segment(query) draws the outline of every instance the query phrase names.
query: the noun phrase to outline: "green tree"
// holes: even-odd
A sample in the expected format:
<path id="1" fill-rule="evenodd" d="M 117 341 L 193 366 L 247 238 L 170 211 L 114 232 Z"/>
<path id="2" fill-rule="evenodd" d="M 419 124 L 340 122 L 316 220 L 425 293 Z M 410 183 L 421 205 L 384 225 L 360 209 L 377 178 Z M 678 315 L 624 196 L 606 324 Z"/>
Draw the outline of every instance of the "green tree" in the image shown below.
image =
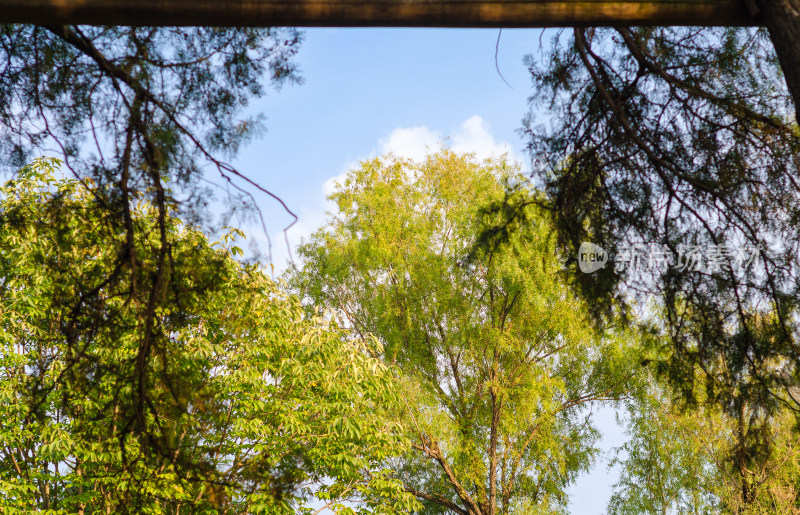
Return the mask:
<path id="1" fill-rule="evenodd" d="M 677 409 L 666 392 L 654 384 L 646 394 L 637 396 L 627 403 L 627 415 L 625 419 L 629 440 L 615 452 L 616 456 L 609 465 L 621 465 L 620 476 L 608 505 L 608 515 L 689 513 L 706 515 L 720 511 L 717 483 L 727 469 L 723 463 L 728 434 L 722 431 L 712 431 L 714 426 L 708 413 L 695 410 L 682 412 Z M 719 416 L 715 421 L 718 430 L 721 425 Z"/>
<path id="2" fill-rule="evenodd" d="M 526 184 L 515 167 L 502 158 L 483 162 L 443 150 L 419 164 L 389 156 L 364 162 L 351 172 L 331 197 L 339 210 L 299 251 L 305 265 L 291 272 L 292 281 L 314 310 L 326 308 L 361 338 L 374 334 L 383 345 L 382 358 L 402 371 L 405 406 L 401 416 L 413 447 L 394 467 L 398 478 L 424 504 L 424 513 L 494 514 L 563 512 L 567 504 L 566 488 L 592 461 L 596 436 L 589 407 L 594 403 L 618 398 L 630 384 L 630 367 L 624 352 L 630 341 L 612 333 L 595 334 L 584 307 L 561 278 L 562 266 L 552 241 L 546 216 L 532 206 L 524 207 L 530 217 L 500 245 L 471 255 L 479 235 L 497 218 L 481 212 L 491 202 L 503 202 L 505 189 Z M 532 199 L 521 187 L 517 193 Z"/>
<path id="3" fill-rule="evenodd" d="M 342 513 L 354 513 L 340 503 L 347 502 L 359 513 L 393 513 L 413 508 L 413 501 L 388 474 L 385 461 L 406 446 L 399 424 L 381 415 L 400 402 L 390 369 L 373 356 L 381 351 L 375 339 L 354 339 L 336 324 L 304 316 L 302 306 L 254 266 L 238 262 L 233 230 L 213 245 L 199 232 L 171 215 L 159 222 L 156 208 L 143 201 L 132 208 L 134 269 L 120 265 L 118 243 L 122 229 L 107 218 L 102 187 L 53 178 L 54 162 L 37 161 L 0 189 L 0 420 L 0 510 L 4 513 L 259 513 L 312 513 L 311 503 L 316 497 Z M 159 282 L 158 249 L 167 241 L 169 281 Z"/>
<path id="4" fill-rule="evenodd" d="M 800 401 L 786 393 L 800 384 L 797 320 L 800 292 L 797 224 L 800 219 L 800 133 L 774 50 L 764 29 L 652 28 L 576 29 L 556 40 L 551 53 L 541 60 L 528 59 L 536 88 L 535 98 L 553 117 L 550 127 L 537 126 L 531 116 L 526 126 L 535 172 L 543 183 L 562 247 L 575 263 L 578 247 L 584 240 L 599 243 L 614 258 L 638 244 L 671 255 L 669 266 L 643 269 L 609 266 L 593 274 L 573 273 L 573 279 L 599 315 L 608 315 L 634 303 L 656 298 L 666 314 L 656 325 L 673 347 L 660 368 L 685 399 L 713 403 L 733 418 L 747 405 L 757 419 L 752 423 L 767 432 L 772 414 L 788 408 L 800 414 Z M 770 443 L 759 431 L 744 431 L 739 450 L 742 463 L 768 455 Z M 689 261 L 691 251 L 700 257 L 699 267 Z"/>
<path id="5" fill-rule="evenodd" d="M 608 509 L 609 515 L 683 513 L 702 514 L 800 514 L 800 451 L 795 432 L 792 412 L 785 410 L 773 417 L 766 435 L 758 424 L 760 418 L 753 406 L 745 403 L 734 418 L 711 403 L 689 409 L 673 398 L 670 390 L 653 376 L 651 386 L 646 393 L 627 402 L 626 426 L 630 440 L 617 450 L 617 455 L 612 464 L 621 465 L 620 481 L 615 485 Z M 762 436 L 771 439 L 771 453 L 760 459 L 742 463 L 738 443 L 748 431 L 762 431 Z"/>
<path id="6" fill-rule="evenodd" d="M 203 169 L 217 170 L 219 181 L 241 195 L 230 205 L 240 207 L 253 198 L 234 181 L 245 178 L 221 159 L 233 155 L 244 140 L 259 132 L 259 119 L 242 119 L 241 112 L 249 100 L 264 93 L 262 78 L 266 73 L 275 85 L 298 79 L 293 59 L 302 36 L 295 29 L 47 26 L 1 25 L 0 30 L 0 163 L 12 170 L 26 162 L 32 153 L 62 155 L 65 172 L 79 180 L 95 199 L 92 229 L 101 229 L 104 245 L 117 262 L 104 268 L 109 276 L 88 275 L 83 289 L 63 293 L 60 302 L 76 323 L 69 336 L 70 346 L 102 324 L 106 315 L 93 304 L 97 291 L 110 290 L 129 297 L 125 305 L 136 306 L 143 321 L 135 336 L 137 373 L 155 366 L 152 342 L 160 338 L 157 308 L 167 288 L 177 281 L 170 241 L 174 215 L 196 226 L 209 219 L 205 205 L 213 194 L 214 177 L 204 177 Z M 135 416 L 120 427 L 132 434 L 144 431 L 146 420 L 155 410 L 146 388 L 136 388 Z M 151 206 L 156 231 L 140 236 L 133 216 L 139 202 Z M 60 355 L 67 369 L 80 368 L 84 355 L 77 351 Z M 156 236 L 159 245 L 137 250 L 137 240 Z M 5 219 L 5 224 L 16 223 L 15 219 Z"/>
<path id="7" fill-rule="evenodd" d="M 674 378 L 663 372 L 675 361 L 671 356 L 676 353 L 670 338 L 657 332 L 644 339 L 638 360 L 647 366 L 647 381 L 642 381 L 643 387 L 626 401 L 628 442 L 617 450 L 616 464 L 622 464 L 622 472 L 609 505 L 611 515 L 642 513 L 719 513 L 742 514 L 797 513 L 800 508 L 800 448 L 797 444 L 795 415 L 791 405 L 800 399 L 800 390 L 791 388 L 769 399 L 759 399 L 753 392 L 759 392 L 758 375 L 731 375 L 730 354 L 724 353 L 682 371 L 684 392 L 675 388 Z M 689 352 L 697 349 L 697 330 L 703 324 L 695 320 L 683 327 Z M 767 317 L 756 314 L 760 330 L 769 330 L 771 324 Z M 663 308 L 654 307 L 655 312 L 663 312 Z M 694 395 L 685 394 L 690 388 Z"/>

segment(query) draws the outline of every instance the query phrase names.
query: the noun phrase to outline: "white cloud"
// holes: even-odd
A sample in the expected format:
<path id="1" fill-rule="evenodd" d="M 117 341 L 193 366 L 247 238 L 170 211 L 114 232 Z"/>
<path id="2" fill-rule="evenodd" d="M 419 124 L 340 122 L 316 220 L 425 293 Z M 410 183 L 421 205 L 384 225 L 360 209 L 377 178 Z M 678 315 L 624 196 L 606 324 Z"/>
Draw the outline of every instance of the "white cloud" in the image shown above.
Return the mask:
<path id="1" fill-rule="evenodd" d="M 451 142 L 450 149 L 457 153 L 474 153 L 478 159 L 484 159 L 495 156 L 499 156 L 507 153 L 511 159 L 515 159 L 513 148 L 508 142 L 495 140 L 489 129 L 489 126 L 480 116 L 476 115 L 468 119 L 460 125 L 452 135 L 450 139 Z"/>
<path id="2" fill-rule="evenodd" d="M 357 165 L 357 163 L 353 163 L 352 165 L 347 167 L 344 171 L 337 175 L 333 176 L 329 178 L 323 183 L 322 188 L 322 192 L 325 199 L 335 191 L 337 187 L 337 183 L 343 184 L 348 174 L 348 171 Z"/>
<path id="3" fill-rule="evenodd" d="M 424 160 L 426 155 L 436 151 L 444 145 L 457 153 L 474 153 L 477 158 L 482 160 L 490 157 L 508 154 L 510 159 L 524 164 L 525 160 L 508 142 L 495 139 L 490 130 L 490 126 L 478 115 L 473 115 L 453 130 L 444 138 L 441 131 L 431 129 L 426 126 L 410 127 L 399 127 L 395 129 L 386 137 L 379 140 L 377 153 L 381 155 L 391 152 L 399 156 L 419 161 Z"/>
<path id="4" fill-rule="evenodd" d="M 424 126 L 408 128 L 399 127 L 393 130 L 388 137 L 379 140 L 379 154 L 382 155 L 391 152 L 401 157 L 405 157 L 418 161 L 424 160 L 425 156 L 432 151 L 434 151 L 440 147 L 443 139 L 441 135 L 438 131 L 434 131 Z"/>

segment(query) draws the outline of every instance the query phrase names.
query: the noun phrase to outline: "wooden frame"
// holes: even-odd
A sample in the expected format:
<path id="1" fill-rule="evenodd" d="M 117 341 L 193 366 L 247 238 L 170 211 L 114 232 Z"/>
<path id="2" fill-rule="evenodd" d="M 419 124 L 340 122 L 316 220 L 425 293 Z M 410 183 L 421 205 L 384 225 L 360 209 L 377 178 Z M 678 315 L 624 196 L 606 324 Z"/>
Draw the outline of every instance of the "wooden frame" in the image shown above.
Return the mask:
<path id="1" fill-rule="evenodd" d="M 189 0 L 0 0 L 0 22 L 11 23 L 60 24 L 212 26 L 364 26 L 453 27 L 535 27 L 629 25 L 715 25 L 739 26 L 755 24 L 749 15 L 745 0 L 532 0 Z"/>

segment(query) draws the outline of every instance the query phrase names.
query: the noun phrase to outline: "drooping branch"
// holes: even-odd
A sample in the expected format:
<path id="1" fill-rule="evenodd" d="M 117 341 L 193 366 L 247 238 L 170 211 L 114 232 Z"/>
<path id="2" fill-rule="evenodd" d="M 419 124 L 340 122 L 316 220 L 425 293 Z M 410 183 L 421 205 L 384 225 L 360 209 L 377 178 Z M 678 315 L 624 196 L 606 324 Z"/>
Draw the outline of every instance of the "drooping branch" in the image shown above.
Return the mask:
<path id="1" fill-rule="evenodd" d="M 251 179 L 229 164 L 218 159 L 178 117 L 177 113 L 152 92 L 140 81 L 123 68 L 113 63 L 86 37 L 78 30 L 70 26 L 44 26 L 44 28 L 94 61 L 103 74 L 112 80 L 124 102 L 128 102 L 120 87 L 123 83 L 138 97 L 154 105 L 191 143 L 206 159 L 216 167 L 221 177 L 239 191 L 247 195 L 258 213 L 264 233 L 269 240 L 269 235 L 262 214 L 252 194 L 234 183 L 232 176 L 242 180 L 262 193 L 267 195 L 279 203 L 284 210 L 292 217 L 292 220 L 283 230 L 287 248 L 291 259 L 291 251 L 288 239 L 288 230 L 297 223 L 298 217 L 280 197 Z M 271 240 L 268 258 L 272 262 Z M 129 109 L 134 108 L 129 105 Z"/>

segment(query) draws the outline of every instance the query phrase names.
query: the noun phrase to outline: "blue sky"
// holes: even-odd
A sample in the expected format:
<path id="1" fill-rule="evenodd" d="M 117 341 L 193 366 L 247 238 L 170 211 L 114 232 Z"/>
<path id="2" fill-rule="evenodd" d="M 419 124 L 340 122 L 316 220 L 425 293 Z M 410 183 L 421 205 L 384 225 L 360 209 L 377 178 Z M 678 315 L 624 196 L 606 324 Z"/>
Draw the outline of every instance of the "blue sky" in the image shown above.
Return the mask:
<path id="1" fill-rule="evenodd" d="M 495 70 L 495 49 L 499 30 L 431 29 L 309 29 L 297 59 L 306 83 L 300 86 L 289 86 L 254 103 L 252 110 L 266 114 L 267 134 L 245 147 L 234 164 L 242 172 L 282 198 L 299 217 L 299 222 L 287 233 L 292 247 L 324 222 L 326 208 L 325 195 L 335 179 L 360 160 L 390 151 L 411 157 L 422 157 L 427 146 L 436 148 L 443 139 L 456 151 L 475 151 L 480 157 L 506 152 L 525 166 L 524 142 L 518 132 L 532 92 L 530 77 L 522 58 L 531 52 L 539 56 L 540 40 L 546 46 L 555 32 L 538 29 L 503 29 L 498 52 L 498 65 L 510 88 Z M 571 513 L 592 515 L 603 513 L 617 475 L 607 470 L 606 460 L 601 459 L 590 473 L 583 476 L 572 489 Z M 281 230 L 292 220 L 277 203 L 262 195 L 259 200 L 273 244 L 274 261 L 277 269 L 283 269 L 288 253 Z M 604 433 L 603 450 L 622 444 L 623 436 L 610 409 L 598 411 L 598 425 Z M 266 253 L 266 239 L 253 227 L 247 231 L 253 244 Z"/>

